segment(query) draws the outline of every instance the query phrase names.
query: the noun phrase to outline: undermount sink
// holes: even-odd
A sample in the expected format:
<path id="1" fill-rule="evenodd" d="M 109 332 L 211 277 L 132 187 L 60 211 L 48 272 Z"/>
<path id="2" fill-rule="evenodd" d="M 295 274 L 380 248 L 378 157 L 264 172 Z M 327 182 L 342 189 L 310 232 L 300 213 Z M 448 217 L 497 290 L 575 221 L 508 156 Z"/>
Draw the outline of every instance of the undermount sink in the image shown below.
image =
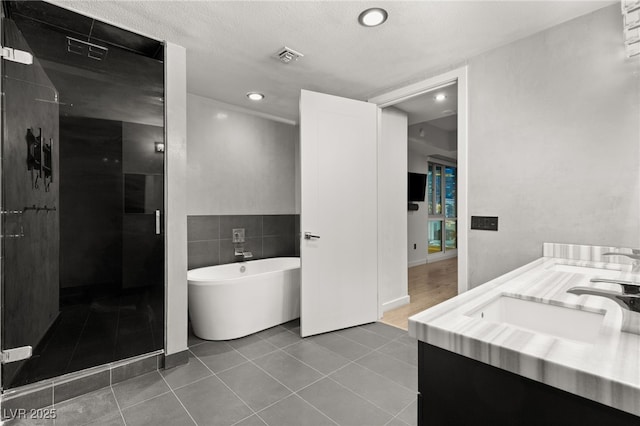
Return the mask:
<path id="1" fill-rule="evenodd" d="M 616 278 L 620 278 L 621 270 L 599 268 L 593 267 L 584 266 L 580 266 L 561 264 L 555 264 L 546 269 L 548 270 L 564 272 L 576 273 L 590 276 L 591 277 L 596 277 L 609 279 Z"/>
<path id="2" fill-rule="evenodd" d="M 598 313 L 544 303 L 526 299 L 522 299 L 503 294 L 488 303 L 465 314 L 468 316 L 498 323 L 505 323 L 523 329 L 564 339 L 568 339 L 585 343 L 593 343 L 598 336 L 606 311 Z"/>

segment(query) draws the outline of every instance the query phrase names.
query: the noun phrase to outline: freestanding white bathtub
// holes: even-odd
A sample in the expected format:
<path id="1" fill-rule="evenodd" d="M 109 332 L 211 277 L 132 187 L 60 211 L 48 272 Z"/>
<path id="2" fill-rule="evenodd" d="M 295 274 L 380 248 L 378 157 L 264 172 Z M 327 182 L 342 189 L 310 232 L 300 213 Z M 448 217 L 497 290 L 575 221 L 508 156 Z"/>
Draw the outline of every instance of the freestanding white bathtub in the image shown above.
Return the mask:
<path id="1" fill-rule="evenodd" d="M 205 340 L 227 340 L 241 337 L 281 324 L 299 317 L 300 311 L 300 258 L 271 258 L 200 268 L 188 271 L 188 294 L 189 314 L 195 335 Z"/>

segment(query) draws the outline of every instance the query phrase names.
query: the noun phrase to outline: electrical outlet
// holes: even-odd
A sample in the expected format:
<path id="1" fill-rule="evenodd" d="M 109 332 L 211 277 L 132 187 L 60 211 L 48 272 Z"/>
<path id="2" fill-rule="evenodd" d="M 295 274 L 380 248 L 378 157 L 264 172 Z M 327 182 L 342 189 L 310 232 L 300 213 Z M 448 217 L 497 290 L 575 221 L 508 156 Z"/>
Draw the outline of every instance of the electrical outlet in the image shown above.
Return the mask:
<path id="1" fill-rule="evenodd" d="M 471 230 L 481 230 L 498 231 L 498 217 L 480 216 L 471 216 Z"/>
<path id="2" fill-rule="evenodd" d="M 414 250 L 417 249 L 417 243 L 416 245 L 414 242 L 413 247 Z"/>

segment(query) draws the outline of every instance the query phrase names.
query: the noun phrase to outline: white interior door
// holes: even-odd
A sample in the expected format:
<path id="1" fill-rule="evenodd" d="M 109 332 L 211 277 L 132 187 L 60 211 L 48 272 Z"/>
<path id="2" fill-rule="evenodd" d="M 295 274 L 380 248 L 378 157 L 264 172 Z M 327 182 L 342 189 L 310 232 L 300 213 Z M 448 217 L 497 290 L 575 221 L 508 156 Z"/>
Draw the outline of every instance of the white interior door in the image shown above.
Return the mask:
<path id="1" fill-rule="evenodd" d="M 373 104 L 302 90 L 300 104 L 301 209 L 301 333 L 303 337 L 376 321 L 378 308 L 377 265 L 377 106 Z M 312 236 L 305 239 L 305 232 Z"/>

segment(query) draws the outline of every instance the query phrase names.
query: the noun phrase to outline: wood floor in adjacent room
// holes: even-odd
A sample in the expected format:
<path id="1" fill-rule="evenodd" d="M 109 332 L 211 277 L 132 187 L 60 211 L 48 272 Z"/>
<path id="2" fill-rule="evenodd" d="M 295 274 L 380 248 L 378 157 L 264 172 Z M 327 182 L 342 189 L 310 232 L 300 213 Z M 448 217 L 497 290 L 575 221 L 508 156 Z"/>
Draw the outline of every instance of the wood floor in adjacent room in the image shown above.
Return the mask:
<path id="1" fill-rule="evenodd" d="M 457 295 L 457 258 L 454 258 L 409 268 L 408 273 L 408 291 L 410 298 L 410 304 L 385 312 L 381 322 L 407 330 L 409 317 L 439 303 Z"/>

